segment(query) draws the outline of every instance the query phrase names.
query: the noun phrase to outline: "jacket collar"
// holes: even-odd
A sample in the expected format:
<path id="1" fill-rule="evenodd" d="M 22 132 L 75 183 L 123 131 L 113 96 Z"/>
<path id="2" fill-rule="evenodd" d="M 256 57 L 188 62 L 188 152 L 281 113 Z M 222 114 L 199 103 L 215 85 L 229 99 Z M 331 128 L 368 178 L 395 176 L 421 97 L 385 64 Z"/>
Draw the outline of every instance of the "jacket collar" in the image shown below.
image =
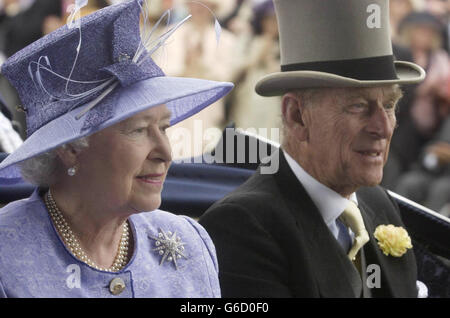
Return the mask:
<path id="1" fill-rule="evenodd" d="M 287 162 L 293 173 L 301 183 L 303 187 L 321 214 L 327 226 L 330 227 L 342 213 L 349 203 L 349 199 L 343 197 L 339 194 L 318 181 L 306 171 L 305 171 L 301 165 L 290 156 L 287 152 L 283 151 L 283 154 Z M 357 198 L 355 192 L 350 196 L 350 200 L 354 201 L 357 205 Z"/>
<path id="2" fill-rule="evenodd" d="M 295 219 L 299 234 L 303 236 L 306 240 L 309 251 L 310 259 L 316 269 L 315 273 L 315 278 L 322 297 L 359 297 L 361 290 L 361 280 L 358 272 L 345 253 L 326 225 L 319 211 L 307 193 L 302 185 L 297 179 L 290 168 L 281 150 L 280 151 L 273 154 L 279 157 L 280 164 L 278 172 L 274 175 L 275 179 L 283 194 L 290 213 L 292 214 Z"/>

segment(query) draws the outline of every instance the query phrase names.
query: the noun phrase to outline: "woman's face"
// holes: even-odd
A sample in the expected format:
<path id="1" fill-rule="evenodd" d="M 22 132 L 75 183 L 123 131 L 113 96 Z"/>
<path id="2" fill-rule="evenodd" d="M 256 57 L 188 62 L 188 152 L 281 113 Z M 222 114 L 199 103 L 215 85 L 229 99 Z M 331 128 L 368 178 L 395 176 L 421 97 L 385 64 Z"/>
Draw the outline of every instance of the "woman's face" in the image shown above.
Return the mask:
<path id="1" fill-rule="evenodd" d="M 107 209 L 119 210 L 128 213 L 151 211 L 159 207 L 161 203 L 161 192 L 171 160 L 171 148 L 165 132 L 170 123 L 170 112 L 164 104 L 142 112 L 117 124 L 102 130 L 89 138 L 89 147 L 79 155 L 77 175 L 86 181 L 86 186 L 89 190 L 89 195 L 92 200 L 96 200 Z"/>

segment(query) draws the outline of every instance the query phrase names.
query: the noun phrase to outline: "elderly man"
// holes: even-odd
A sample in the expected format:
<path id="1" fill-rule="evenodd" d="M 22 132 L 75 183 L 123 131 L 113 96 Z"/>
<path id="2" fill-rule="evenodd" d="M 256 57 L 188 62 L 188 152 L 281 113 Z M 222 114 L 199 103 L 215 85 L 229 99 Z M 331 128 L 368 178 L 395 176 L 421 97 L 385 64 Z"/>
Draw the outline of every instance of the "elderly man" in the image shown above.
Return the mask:
<path id="1" fill-rule="evenodd" d="M 401 221 L 398 208 L 387 192 L 378 186 L 381 181 L 390 143 L 396 124 L 396 105 L 402 94 L 398 85 L 419 82 L 426 76 L 421 68 L 412 63 L 393 61 L 388 20 L 388 0 L 274 0 L 280 32 L 281 58 L 281 72 L 266 76 L 256 85 L 256 91 L 263 96 L 282 95 L 281 107 L 284 137 L 280 151 L 272 155 L 271 160 L 279 160 L 279 170 L 272 174 L 264 174 L 262 167 L 242 186 L 211 207 L 200 220 L 211 236 L 216 246 L 223 297 L 417 297 L 421 283 L 417 282 L 417 271 L 410 239 Z"/>

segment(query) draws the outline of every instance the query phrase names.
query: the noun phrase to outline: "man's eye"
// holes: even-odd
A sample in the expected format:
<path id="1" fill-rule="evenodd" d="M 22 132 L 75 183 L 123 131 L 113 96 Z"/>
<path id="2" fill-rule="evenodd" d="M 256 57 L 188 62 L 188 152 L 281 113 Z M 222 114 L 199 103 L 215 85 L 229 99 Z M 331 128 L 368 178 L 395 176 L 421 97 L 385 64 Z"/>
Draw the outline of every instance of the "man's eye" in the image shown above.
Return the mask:
<path id="1" fill-rule="evenodd" d="M 393 110 L 395 107 L 395 103 L 389 103 L 384 105 L 385 109 L 389 110 Z"/>
<path id="2" fill-rule="evenodd" d="M 368 106 L 367 104 L 361 103 L 356 103 L 358 104 L 353 104 L 347 107 L 348 111 L 353 112 L 359 112 L 366 111 Z"/>

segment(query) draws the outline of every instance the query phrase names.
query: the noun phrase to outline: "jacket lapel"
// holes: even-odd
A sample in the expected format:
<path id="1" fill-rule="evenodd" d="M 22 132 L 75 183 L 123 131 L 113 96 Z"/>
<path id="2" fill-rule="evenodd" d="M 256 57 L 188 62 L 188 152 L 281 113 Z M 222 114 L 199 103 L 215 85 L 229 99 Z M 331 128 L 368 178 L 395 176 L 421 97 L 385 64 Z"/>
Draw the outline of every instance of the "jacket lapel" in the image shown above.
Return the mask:
<path id="1" fill-rule="evenodd" d="M 317 208 L 291 170 L 281 150 L 279 156 L 280 163 L 279 170 L 275 175 L 276 181 L 282 191 L 286 205 L 295 219 L 298 230 L 298 234 L 306 243 L 305 245 L 308 250 L 310 257 L 307 261 L 313 265 L 314 270 L 313 274 L 317 283 L 321 296 L 326 297 L 359 297 L 361 293 L 361 280 L 358 273 L 339 244 L 326 225 Z"/>
<path id="2" fill-rule="evenodd" d="M 398 259 L 390 256 L 385 256 L 379 247 L 377 241 L 373 235 L 377 226 L 381 224 L 389 224 L 389 220 L 384 220 L 381 213 L 375 213 L 363 200 L 358 197 L 358 202 L 370 240 L 364 247 L 365 260 L 368 267 L 371 264 L 379 265 L 381 273 L 381 284 L 380 288 L 373 288 L 371 291 L 373 297 L 401 297 L 392 286 L 402 285 L 403 276 L 402 273 L 402 268 L 398 266 L 399 264 Z"/>
<path id="3" fill-rule="evenodd" d="M 368 284 L 368 273 L 372 274 L 371 270 L 370 273 L 367 271 L 369 263 L 368 265 L 365 255 L 364 249 L 363 247 L 360 251 L 359 255 L 360 259 L 360 267 L 363 289 L 363 298 L 373 298 L 372 289 Z"/>

